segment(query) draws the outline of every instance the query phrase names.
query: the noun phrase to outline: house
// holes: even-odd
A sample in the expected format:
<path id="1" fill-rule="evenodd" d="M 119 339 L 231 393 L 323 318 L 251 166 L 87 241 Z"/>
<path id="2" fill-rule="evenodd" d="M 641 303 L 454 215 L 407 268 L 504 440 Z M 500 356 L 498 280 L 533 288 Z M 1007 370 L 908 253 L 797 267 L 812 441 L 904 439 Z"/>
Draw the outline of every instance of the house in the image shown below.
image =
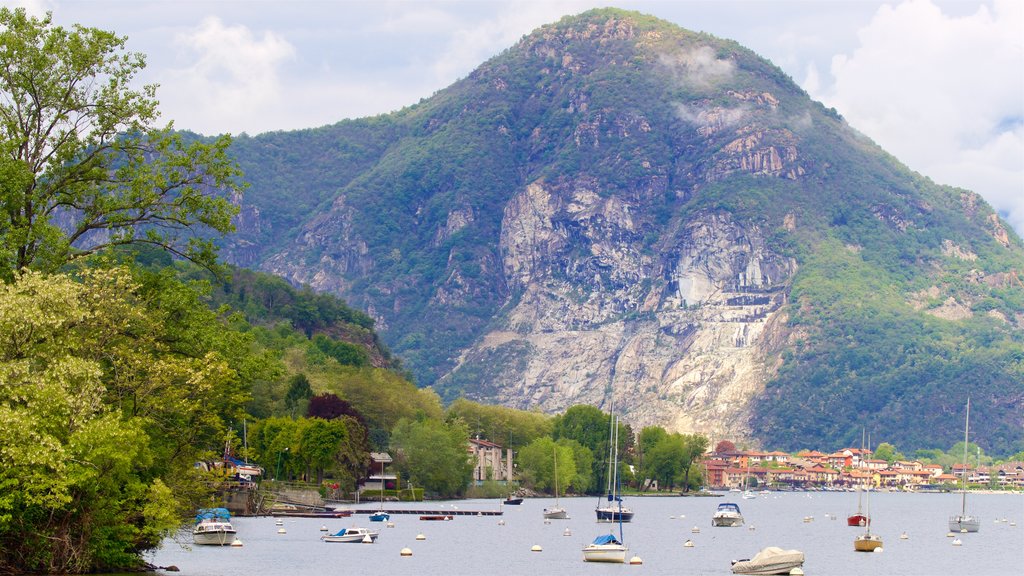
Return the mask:
<path id="1" fill-rule="evenodd" d="M 506 483 L 513 478 L 513 451 L 509 449 L 503 451 L 503 447 L 495 443 L 477 438 L 470 438 L 467 449 L 474 465 L 473 472 L 473 481 L 478 485 L 489 480 Z"/>
<path id="2" fill-rule="evenodd" d="M 370 452 L 371 461 L 370 472 L 367 478 L 361 482 L 357 492 L 361 494 L 365 491 L 398 490 L 399 488 L 397 475 L 387 471 L 387 465 L 392 463 L 392 458 L 387 452 Z"/>

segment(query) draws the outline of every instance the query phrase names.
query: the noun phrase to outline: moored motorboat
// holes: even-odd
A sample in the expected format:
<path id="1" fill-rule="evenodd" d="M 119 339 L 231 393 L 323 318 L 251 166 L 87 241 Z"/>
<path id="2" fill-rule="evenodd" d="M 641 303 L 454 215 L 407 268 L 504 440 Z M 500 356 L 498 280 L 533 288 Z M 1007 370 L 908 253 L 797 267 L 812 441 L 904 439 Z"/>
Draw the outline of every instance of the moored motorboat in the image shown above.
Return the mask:
<path id="1" fill-rule="evenodd" d="M 743 525 L 744 519 L 737 504 L 729 502 L 724 502 L 719 504 L 717 509 L 712 518 L 712 525 L 718 527 L 734 527 Z"/>
<path id="2" fill-rule="evenodd" d="M 777 547 L 766 547 L 752 558 L 732 562 L 732 570 L 733 574 L 754 575 L 766 575 L 789 574 L 793 569 L 802 567 L 805 557 L 803 552 L 796 550 L 787 550 Z"/>
<path id="3" fill-rule="evenodd" d="M 193 544 L 200 545 L 229 546 L 235 541 L 236 531 L 230 521 L 230 512 L 224 508 L 209 508 L 198 510 L 196 517 L 196 522 L 193 528 Z"/>
<path id="4" fill-rule="evenodd" d="M 379 532 L 359 527 L 342 528 L 338 533 L 321 536 L 321 540 L 325 542 L 340 543 L 362 543 L 368 537 L 372 542 L 377 539 Z"/>
<path id="5" fill-rule="evenodd" d="M 390 519 L 390 514 L 386 512 L 380 511 L 369 516 L 369 520 L 372 522 L 382 522 L 386 521 Z"/>
<path id="6" fill-rule="evenodd" d="M 521 505 L 523 501 L 523 498 L 518 498 L 510 496 L 502 502 L 506 505 Z"/>

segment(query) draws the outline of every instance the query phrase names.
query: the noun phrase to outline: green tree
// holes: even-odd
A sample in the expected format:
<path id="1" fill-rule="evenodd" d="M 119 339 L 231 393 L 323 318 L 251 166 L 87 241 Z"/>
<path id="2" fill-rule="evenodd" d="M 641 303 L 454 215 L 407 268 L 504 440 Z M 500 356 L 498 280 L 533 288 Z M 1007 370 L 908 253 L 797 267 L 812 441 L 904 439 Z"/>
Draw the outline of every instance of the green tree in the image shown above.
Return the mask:
<path id="1" fill-rule="evenodd" d="M 125 269 L 85 270 L 79 279 L 26 272 L 0 290 L 0 457 L 0 572 L 78 573 L 140 566 L 140 552 L 157 547 L 206 494 L 202 475 L 193 465 L 208 456 L 205 447 L 218 444 L 225 435 L 225 416 L 238 417 L 245 395 L 238 371 L 212 347 L 201 332 L 189 331 L 187 322 L 169 325 L 163 312 L 187 301 L 152 299 Z M 189 346 L 176 346 L 178 335 L 189 341 Z"/>
<path id="2" fill-rule="evenodd" d="M 540 412 L 519 410 L 502 406 L 480 404 L 460 397 L 454 401 L 447 410 L 446 419 L 461 419 L 467 426 L 471 435 L 478 435 L 482 438 L 516 449 L 529 444 L 537 439 L 552 434 L 553 418 Z"/>
<path id="3" fill-rule="evenodd" d="M 292 376 L 289 380 L 288 390 L 285 396 L 285 406 L 293 415 L 296 411 L 296 408 L 300 408 L 299 403 L 304 401 L 308 401 L 313 394 L 309 380 L 304 373 L 299 373 Z"/>
<path id="4" fill-rule="evenodd" d="M 555 465 L 557 461 L 557 479 L 559 495 L 566 493 L 568 487 L 577 481 L 576 459 L 573 447 L 568 442 L 557 443 L 549 437 L 540 437 L 521 449 L 518 456 L 519 469 L 526 485 L 535 490 L 553 494 L 555 489 Z"/>
<path id="5" fill-rule="evenodd" d="M 109 247 L 135 243 L 155 246 L 211 267 L 215 265 L 215 246 L 198 232 L 202 228 L 222 233 L 232 230 L 231 218 L 237 211 L 224 195 L 237 191 L 239 171 L 225 153 L 231 139 L 225 136 L 209 144 L 198 141 L 188 143 L 169 126 L 154 128 L 158 115 L 154 84 L 136 90 L 131 87 L 136 74 L 144 68 L 144 56 L 124 51 L 126 39 L 109 32 L 75 25 L 71 30 L 53 25 L 50 15 L 40 19 L 26 15 L 25 9 L 0 8 L 0 277 L 9 281 L 18 269 L 53 270 Z"/>
<path id="6" fill-rule="evenodd" d="M 897 459 L 897 451 L 895 446 L 886 442 L 882 442 L 875 448 L 873 456 L 877 459 L 884 460 L 891 464 Z"/>
<path id="7" fill-rule="evenodd" d="M 468 432 L 464 424 L 456 422 L 447 423 L 432 419 L 414 420 L 403 419 L 395 427 L 391 435 L 392 445 L 396 450 L 396 465 L 403 477 L 408 478 L 416 485 L 441 498 L 455 497 L 464 493 L 472 477 L 472 466 L 467 453 Z"/>

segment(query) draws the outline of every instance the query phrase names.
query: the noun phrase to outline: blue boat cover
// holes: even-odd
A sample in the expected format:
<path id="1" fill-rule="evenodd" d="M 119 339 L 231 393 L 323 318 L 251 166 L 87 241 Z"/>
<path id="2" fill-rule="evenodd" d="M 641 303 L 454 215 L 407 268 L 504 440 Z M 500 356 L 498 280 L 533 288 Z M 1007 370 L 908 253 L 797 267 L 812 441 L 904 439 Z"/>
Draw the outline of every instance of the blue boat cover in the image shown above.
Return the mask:
<path id="1" fill-rule="evenodd" d="M 338 532 L 332 535 L 335 536 L 344 536 L 347 530 L 343 528 Z"/>
<path id="2" fill-rule="evenodd" d="M 607 499 L 609 502 L 614 501 L 623 502 L 622 498 L 617 496 L 613 496 L 612 494 L 607 494 Z"/>
<path id="3" fill-rule="evenodd" d="M 613 534 L 607 534 L 596 537 L 593 543 L 595 545 L 618 544 L 621 544 Z"/>
<path id="4" fill-rule="evenodd" d="M 230 512 L 225 508 L 207 508 L 203 509 L 198 509 L 196 516 L 196 522 L 199 522 L 205 519 L 211 519 L 230 520 Z"/>

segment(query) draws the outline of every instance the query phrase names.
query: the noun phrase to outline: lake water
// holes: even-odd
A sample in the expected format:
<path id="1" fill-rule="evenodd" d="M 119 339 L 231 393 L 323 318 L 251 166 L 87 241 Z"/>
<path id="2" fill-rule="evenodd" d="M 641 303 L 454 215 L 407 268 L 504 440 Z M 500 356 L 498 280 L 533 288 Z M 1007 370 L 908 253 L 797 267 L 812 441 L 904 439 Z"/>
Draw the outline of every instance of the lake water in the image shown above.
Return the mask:
<path id="1" fill-rule="evenodd" d="M 520 506 L 504 506 L 504 516 L 457 516 L 450 522 L 421 521 L 415 515 L 393 515 L 394 528 L 370 522 L 365 514 L 339 519 L 284 519 L 285 534 L 278 534 L 274 518 L 235 518 L 234 523 L 243 547 L 183 547 L 171 540 L 147 559 L 157 566 L 179 566 L 182 576 L 323 575 L 333 574 L 384 575 L 484 575 L 566 576 L 579 574 L 692 575 L 729 575 L 731 560 L 751 557 L 766 545 L 802 550 L 806 557 L 804 572 L 808 575 L 966 575 L 975 576 L 1019 574 L 1024 561 L 1024 494 L 969 494 L 968 509 L 983 519 L 979 533 L 955 535 L 963 544 L 955 547 L 947 529 L 948 517 L 959 510 L 961 500 L 957 494 L 876 493 L 870 498 L 875 532 L 884 539 L 883 553 L 854 553 L 853 540 L 862 529 L 846 526 L 845 517 L 857 508 L 855 493 L 799 492 L 764 494 L 753 500 L 722 498 L 630 497 L 625 502 L 637 512 L 633 522 L 624 525 L 628 555 L 641 557 L 643 565 L 607 565 L 582 562 L 581 548 L 596 536 L 618 527 L 594 521 L 595 498 L 561 498 L 572 519 L 543 521 L 542 510 L 552 499 L 528 499 Z M 375 544 L 324 543 L 319 540 L 323 524 L 333 531 L 355 525 L 380 529 L 380 536 Z M 718 503 L 728 499 L 739 503 L 747 524 L 738 528 L 712 528 L 710 519 Z M 461 501 L 417 503 L 415 509 L 497 510 L 498 500 L 465 500 Z M 412 549 L 412 557 L 401 557 L 402 548 Z M 543 547 L 541 552 L 530 551 L 535 544 Z M 180 538 L 189 544 L 190 534 Z M 690 539 L 694 547 L 683 546 Z"/>

